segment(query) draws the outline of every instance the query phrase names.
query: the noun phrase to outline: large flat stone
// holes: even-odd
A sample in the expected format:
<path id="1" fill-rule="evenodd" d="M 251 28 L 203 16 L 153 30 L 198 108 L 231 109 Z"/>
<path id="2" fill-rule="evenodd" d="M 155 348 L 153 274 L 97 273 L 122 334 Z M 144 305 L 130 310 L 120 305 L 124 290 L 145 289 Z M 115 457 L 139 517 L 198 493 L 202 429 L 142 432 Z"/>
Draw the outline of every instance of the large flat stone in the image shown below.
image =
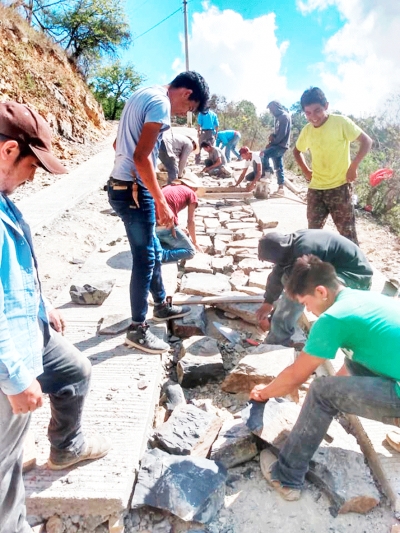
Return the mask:
<path id="1" fill-rule="evenodd" d="M 217 237 L 215 237 L 214 242 L 214 246 L 213 250 L 215 255 L 219 256 L 224 255 L 225 251 L 226 251 L 227 245 L 225 241 Z"/>
<path id="2" fill-rule="evenodd" d="M 260 307 L 260 304 L 256 303 L 226 303 L 220 302 L 216 304 L 216 307 L 247 322 L 251 324 L 258 325 L 259 322 L 256 316 L 256 313 Z"/>
<path id="3" fill-rule="evenodd" d="M 230 243 L 229 242 L 229 247 L 232 248 L 258 248 L 258 246 L 259 240 L 255 238 L 251 238 L 249 239 L 245 239 L 235 240 Z"/>
<path id="4" fill-rule="evenodd" d="M 243 286 L 247 284 L 249 278 L 248 277 L 244 272 L 243 270 L 238 269 L 230 276 L 229 281 L 231 285 L 233 290 L 237 290 L 238 285 L 239 286 Z M 231 256 L 226 256 L 229 257 Z"/>
<path id="5" fill-rule="evenodd" d="M 132 322 L 131 317 L 127 317 L 127 314 L 115 314 L 107 315 L 102 319 L 99 331 L 99 335 L 113 335 L 120 334 L 126 331 Z"/>
<path id="6" fill-rule="evenodd" d="M 238 267 L 244 271 L 247 275 L 256 270 L 265 269 L 267 264 L 264 262 L 257 260 L 259 259 L 248 258 L 244 258 L 246 259 L 242 259 L 238 264 Z"/>
<path id="7" fill-rule="evenodd" d="M 265 345 L 265 353 L 257 353 L 245 356 L 225 379 L 221 386 L 224 391 L 234 393 L 249 393 L 255 385 L 262 383 L 267 384 L 273 380 L 284 369 L 294 362 L 295 352 L 293 348 L 274 349 L 268 352 L 269 347 Z M 263 345 L 258 348 L 263 349 Z"/>
<path id="8" fill-rule="evenodd" d="M 207 523 L 211 521 L 224 503 L 225 492 L 226 470 L 220 465 L 208 459 L 197 457 L 183 457 L 164 453 L 159 450 L 151 450 L 143 458 L 132 502 L 132 509 L 146 505 L 167 511 L 188 522 L 192 521 Z"/>
<path id="9" fill-rule="evenodd" d="M 212 274 L 194 273 L 184 274 L 181 280 L 181 284 L 180 291 L 186 294 L 205 296 L 211 296 L 220 294 L 231 290 L 231 287 L 228 276 L 218 273 L 214 275 Z"/>
<path id="10" fill-rule="evenodd" d="M 249 229 L 237 230 L 234 234 L 234 240 L 247 239 L 255 239 L 259 240 L 263 235 L 263 234 L 260 230 L 251 228 Z"/>
<path id="11" fill-rule="evenodd" d="M 223 360 L 216 340 L 210 337 L 202 336 L 194 336 L 182 342 L 180 357 L 177 367 L 178 380 L 181 385 L 189 388 L 206 384 L 204 383 L 221 381 L 225 376 L 225 372 L 223 364 Z"/>
<path id="12" fill-rule="evenodd" d="M 191 313 L 181 318 L 175 319 L 171 321 L 172 325 L 172 331 L 175 336 L 182 338 L 186 338 L 197 335 L 205 335 L 206 329 L 206 322 L 205 307 L 201 305 L 191 306 Z"/>
<path id="13" fill-rule="evenodd" d="M 246 223 L 239 221 L 237 222 L 233 221 L 231 222 L 227 222 L 225 225 L 226 228 L 233 231 L 241 230 L 246 229 L 251 229 L 249 228 L 255 229 L 258 227 L 257 223 Z"/>
<path id="14" fill-rule="evenodd" d="M 204 253 L 196 253 L 194 257 L 190 260 L 186 260 L 185 265 L 185 272 L 207 273 L 212 274 L 213 271 L 211 267 L 211 260 L 210 256 Z"/>
<path id="15" fill-rule="evenodd" d="M 217 439 L 212 446 L 211 450 L 210 459 L 217 461 L 222 464 L 227 469 L 249 461 L 256 456 L 258 452 L 254 437 L 252 433 L 247 427 L 242 420 L 232 419 L 227 419 L 223 424 Z"/>
<path id="16" fill-rule="evenodd" d="M 231 219 L 231 215 L 228 213 L 223 211 L 219 211 L 218 213 L 218 217 L 221 224 L 222 224 L 230 220 Z"/>
<path id="17" fill-rule="evenodd" d="M 212 268 L 214 272 L 218 272 L 226 274 L 230 271 L 232 271 L 233 261 L 233 257 L 231 256 L 226 256 L 222 257 L 213 257 L 211 263 Z"/>
<path id="18" fill-rule="evenodd" d="M 213 413 L 209 413 L 190 404 L 183 405 L 175 409 L 167 422 L 158 427 L 153 434 L 153 438 L 156 445 L 161 448 L 172 454 L 181 455 L 189 455 L 199 457 L 206 457 L 212 445 L 215 440 L 222 425 L 222 419 Z"/>
<path id="19" fill-rule="evenodd" d="M 265 289 L 267 279 L 271 271 L 269 270 L 264 270 L 262 271 L 256 271 L 250 272 L 248 285 L 251 287 L 258 287 L 262 289 Z"/>
<path id="20" fill-rule="evenodd" d="M 220 223 L 218 218 L 204 218 L 203 220 L 204 226 L 205 224 L 206 229 L 212 229 L 216 228 L 220 226 Z"/>
<path id="21" fill-rule="evenodd" d="M 327 435 L 314 455 L 310 463 L 310 468 L 307 477 L 324 490 L 332 501 L 335 512 L 343 514 L 349 512 L 367 513 L 380 502 L 380 496 L 360 449 L 355 438 L 346 432 L 340 424 L 334 420 L 330 425 Z M 242 416 L 249 429 L 258 436 L 279 450 L 284 444 L 297 419 L 300 412 L 300 407 L 294 403 L 279 399 L 273 399 L 266 403 L 252 402 L 242 411 Z"/>
<path id="22" fill-rule="evenodd" d="M 204 254 L 208 254 L 212 252 L 213 245 L 210 236 L 206 235 L 196 235 L 196 240 L 198 245 L 202 247 Z"/>

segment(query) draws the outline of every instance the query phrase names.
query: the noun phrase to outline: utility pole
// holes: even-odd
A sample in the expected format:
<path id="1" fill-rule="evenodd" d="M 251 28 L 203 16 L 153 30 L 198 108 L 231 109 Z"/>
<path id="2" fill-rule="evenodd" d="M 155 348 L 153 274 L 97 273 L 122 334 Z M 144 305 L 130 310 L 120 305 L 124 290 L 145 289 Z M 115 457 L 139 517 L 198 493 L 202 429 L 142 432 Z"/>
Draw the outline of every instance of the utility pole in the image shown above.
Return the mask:
<path id="1" fill-rule="evenodd" d="M 189 69 L 189 59 L 188 38 L 188 23 L 187 4 L 187 0 L 183 0 L 184 25 L 185 39 L 185 59 L 186 71 L 190 70 Z M 192 125 L 192 113 L 189 111 L 187 114 L 187 123 L 190 128 Z"/>

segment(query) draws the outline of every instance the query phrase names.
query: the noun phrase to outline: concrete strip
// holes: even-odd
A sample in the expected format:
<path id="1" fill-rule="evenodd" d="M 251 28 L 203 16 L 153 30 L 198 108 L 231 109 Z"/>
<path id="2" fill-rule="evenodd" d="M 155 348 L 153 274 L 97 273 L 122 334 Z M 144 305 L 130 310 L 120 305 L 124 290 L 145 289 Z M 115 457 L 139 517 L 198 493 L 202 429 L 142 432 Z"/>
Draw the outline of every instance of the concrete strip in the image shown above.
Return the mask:
<path id="1" fill-rule="evenodd" d="M 24 216 L 29 223 L 33 232 L 40 230 L 43 226 L 48 225 L 56 218 L 82 200 L 98 188 L 103 186 L 107 181 L 113 166 L 114 156 L 115 153 L 112 147 L 112 143 L 115 138 L 115 132 L 109 138 L 110 140 L 109 147 L 94 156 L 65 176 L 60 178 L 55 184 L 48 188 L 44 188 L 34 196 L 34 202 L 32 197 L 28 197 L 22 200 L 17 203 L 18 208 L 24 213 Z"/>
<path id="2" fill-rule="evenodd" d="M 109 337 L 97 335 L 98 324 L 103 316 L 122 312 L 130 315 L 129 303 L 130 255 L 127 245 L 117 245 L 106 253 L 94 252 L 73 281 L 77 283 L 94 278 L 116 277 L 116 284 L 110 296 L 101 307 L 71 305 L 67 286 L 57 302 L 67 322 L 67 336 L 83 354 L 91 359 L 93 366 L 91 389 L 84 411 L 84 430 L 86 434 L 102 433 L 110 436 L 113 442 L 112 450 L 105 458 L 64 471 L 57 472 L 46 470 L 45 465 L 49 452 L 49 444 L 45 433 L 50 415 L 48 400 L 43 408 L 34 413 L 32 427 L 38 442 L 37 466 L 24 476 L 27 495 L 28 514 L 47 518 L 55 514 L 64 515 L 117 515 L 127 508 L 137 470 L 151 429 L 155 406 L 158 400 L 161 365 L 161 357 L 129 349 L 123 345 L 125 334 Z M 166 336 L 166 325 L 162 323 L 152 329 L 160 337 Z M 117 232 L 121 235 L 121 226 Z M 110 234 L 105 241 L 110 241 Z"/>

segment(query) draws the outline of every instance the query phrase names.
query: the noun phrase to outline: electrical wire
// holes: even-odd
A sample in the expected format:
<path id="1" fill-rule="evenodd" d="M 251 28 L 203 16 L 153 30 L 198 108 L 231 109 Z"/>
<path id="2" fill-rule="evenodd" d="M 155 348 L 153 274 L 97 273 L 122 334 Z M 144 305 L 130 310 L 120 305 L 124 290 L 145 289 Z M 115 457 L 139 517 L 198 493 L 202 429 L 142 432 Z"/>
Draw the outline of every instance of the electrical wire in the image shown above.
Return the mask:
<path id="1" fill-rule="evenodd" d="M 151 31 L 167 20 L 180 11 L 182 11 L 182 6 L 175 11 L 156 24 L 138 36 L 133 39 L 133 43 L 134 42 L 138 39 Z"/>

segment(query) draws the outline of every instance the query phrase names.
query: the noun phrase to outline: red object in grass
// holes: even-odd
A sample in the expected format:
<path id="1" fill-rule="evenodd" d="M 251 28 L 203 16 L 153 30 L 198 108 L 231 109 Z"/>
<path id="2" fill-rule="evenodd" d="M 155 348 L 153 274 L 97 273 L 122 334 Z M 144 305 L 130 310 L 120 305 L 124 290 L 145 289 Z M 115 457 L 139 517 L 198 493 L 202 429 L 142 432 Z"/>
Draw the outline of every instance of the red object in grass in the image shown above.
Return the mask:
<path id="1" fill-rule="evenodd" d="M 370 175 L 369 180 L 371 186 L 374 187 L 378 185 L 383 181 L 387 179 L 390 179 L 393 175 L 393 169 L 383 168 L 379 169 Z"/>
<path id="2" fill-rule="evenodd" d="M 367 204 L 369 205 L 366 205 L 364 206 L 364 210 L 368 212 L 372 212 L 373 209 L 371 205 Z"/>

